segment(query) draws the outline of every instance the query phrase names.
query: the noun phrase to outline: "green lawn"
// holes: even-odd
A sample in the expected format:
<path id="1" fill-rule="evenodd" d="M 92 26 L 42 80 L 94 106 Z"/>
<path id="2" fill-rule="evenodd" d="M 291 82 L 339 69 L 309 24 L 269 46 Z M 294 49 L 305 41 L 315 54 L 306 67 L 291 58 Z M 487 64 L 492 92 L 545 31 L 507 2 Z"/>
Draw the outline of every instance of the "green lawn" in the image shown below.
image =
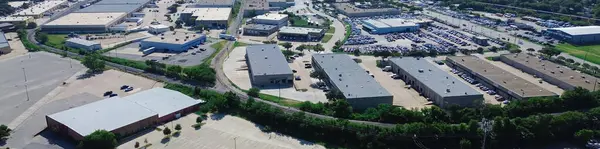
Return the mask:
<path id="1" fill-rule="evenodd" d="M 48 34 L 48 41 L 44 44 L 46 45 L 60 49 L 64 46 L 66 40 L 67 35 L 63 34 Z"/>
<path id="2" fill-rule="evenodd" d="M 600 45 L 579 46 L 577 46 L 565 43 L 563 44 L 559 44 L 555 47 L 563 52 L 564 52 L 574 56 L 596 64 L 600 64 Z"/>
<path id="3" fill-rule="evenodd" d="M 210 64 L 212 60 L 216 55 L 218 53 L 222 50 L 227 42 L 228 41 L 222 41 L 215 43 L 209 46 L 215 49 L 215 52 L 211 54 L 211 56 L 203 60 L 203 64 Z"/>
<path id="4" fill-rule="evenodd" d="M 236 47 L 247 46 L 248 44 L 247 43 L 239 42 L 236 41 L 234 44 L 234 49 Z"/>
<path id="5" fill-rule="evenodd" d="M 335 27 L 331 26 L 330 26 L 329 30 L 325 33 L 331 34 L 334 34 L 335 32 Z"/>
<path id="6" fill-rule="evenodd" d="M 333 35 L 329 34 L 328 34 L 324 35 L 324 36 L 321 41 L 323 43 L 327 43 L 330 39 L 331 41 L 331 39 Z"/>

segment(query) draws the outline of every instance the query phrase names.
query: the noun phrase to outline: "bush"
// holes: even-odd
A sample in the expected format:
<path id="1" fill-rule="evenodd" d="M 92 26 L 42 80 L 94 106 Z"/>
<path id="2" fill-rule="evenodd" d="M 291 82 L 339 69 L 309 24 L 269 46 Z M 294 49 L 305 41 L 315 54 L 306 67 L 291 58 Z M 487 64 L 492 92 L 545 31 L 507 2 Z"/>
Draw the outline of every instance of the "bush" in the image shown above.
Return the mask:
<path id="1" fill-rule="evenodd" d="M 203 120 L 203 118 L 199 116 L 199 117 L 196 118 L 196 123 L 201 123 Z"/>
<path id="2" fill-rule="evenodd" d="M 248 95 L 252 97 L 259 97 L 259 95 L 260 89 L 256 88 L 250 88 L 247 94 Z"/>
<path id="3" fill-rule="evenodd" d="M 170 129 L 167 127 L 166 126 L 164 130 L 163 128 L 163 134 L 166 135 L 170 135 L 172 133 Z"/>
<path id="4" fill-rule="evenodd" d="M 180 124 L 176 124 L 175 128 L 174 129 L 178 131 L 180 131 L 182 128 Z"/>

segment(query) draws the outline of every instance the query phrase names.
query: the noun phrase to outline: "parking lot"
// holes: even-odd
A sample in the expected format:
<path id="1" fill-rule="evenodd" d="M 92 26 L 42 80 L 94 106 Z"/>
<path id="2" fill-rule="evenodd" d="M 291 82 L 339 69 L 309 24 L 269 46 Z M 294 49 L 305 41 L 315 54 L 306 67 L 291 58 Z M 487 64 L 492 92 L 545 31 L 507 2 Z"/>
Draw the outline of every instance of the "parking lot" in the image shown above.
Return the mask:
<path id="1" fill-rule="evenodd" d="M 420 96 L 418 92 L 413 89 L 406 88 L 406 84 L 403 80 L 399 79 L 394 79 L 389 76 L 393 74 L 390 72 L 385 72 L 380 68 L 376 66 L 376 60 L 380 60 L 381 58 L 374 57 L 370 56 L 360 56 L 359 58 L 363 61 L 359 65 L 363 67 L 363 68 L 371 73 L 376 81 L 390 93 L 394 96 L 393 101 L 393 105 L 403 107 L 407 109 L 414 109 L 412 108 L 420 109 L 426 107 L 431 107 L 426 103 L 428 103 L 427 99 L 422 96 Z"/>
<path id="2" fill-rule="evenodd" d="M 188 50 L 187 52 L 175 53 L 169 53 L 155 52 L 144 56 L 139 47 L 140 42 L 135 42 L 105 53 L 103 55 L 122 58 L 139 61 L 154 60 L 163 63 L 171 65 L 190 66 L 198 65 L 202 63 L 204 59 L 210 57 L 211 54 L 215 52 L 214 48 L 210 47 L 211 42 L 207 42 L 192 50 Z"/>
<path id="3" fill-rule="evenodd" d="M 209 115 L 207 119 L 203 121 L 204 125 L 199 129 L 192 128 L 191 125 L 195 124 L 195 120 L 199 116 L 195 114 L 190 114 L 159 127 L 162 129 L 168 127 L 173 130 L 173 127 L 179 123 L 182 127 L 181 133 L 173 137 L 168 141 L 162 141 L 165 135 L 160 131 L 153 130 L 119 146 L 118 149 L 134 149 L 135 142 L 139 142 L 141 146 L 145 145 L 144 140 L 147 140 L 149 144 L 153 144 L 148 148 L 163 149 L 234 149 L 232 148 L 246 149 L 324 149 L 325 147 L 314 143 L 298 139 L 282 134 L 271 132 L 263 132 L 259 129 L 263 127 L 235 116 L 216 114 Z"/>
<path id="4" fill-rule="evenodd" d="M 272 88 L 267 89 L 263 88 L 261 89 L 261 93 L 267 94 L 300 101 L 323 102 L 327 102 L 325 94 L 322 90 L 314 89 L 309 88 L 311 87 L 306 87 L 307 84 L 312 84 L 312 80 L 309 76 L 310 70 L 299 66 L 302 61 L 310 60 L 310 56 L 304 56 L 299 59 L 294 63 L 289 64 L 292 69 L 299 71 L 295 75 L 301 74 L 301 81 L 294 81 L 295 85 L 299 85 L 298 87 Z M 244 56 L 245 56 L 245 47 L 237 47 L 230 52 L 229 57 L 225 61 L 223 65 L 223 70 L 228 79 L 234 84 L 238 87 L 244 90 L 248 90 L 252 87 L 248 70 Z M 305 93 L 296 89 L 306 88 L 307 90 Z M 306 81 L 311 81 L 310 83 Z"/>

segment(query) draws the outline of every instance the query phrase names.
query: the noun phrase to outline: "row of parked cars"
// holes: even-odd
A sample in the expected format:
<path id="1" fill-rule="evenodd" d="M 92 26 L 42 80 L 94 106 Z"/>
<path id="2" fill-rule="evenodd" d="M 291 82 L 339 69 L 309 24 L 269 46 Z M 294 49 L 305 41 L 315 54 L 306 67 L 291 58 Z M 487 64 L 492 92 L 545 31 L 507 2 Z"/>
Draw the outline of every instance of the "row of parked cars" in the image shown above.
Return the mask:
<path id="1" fill-rule="evenodd" d="M 416 33 L 389 33 L 384 36 L 387 40 L 388 42 L 392 42 L 398 40 L 402 40 L 407 39 L 415 43 L 424 43 L 425 41 L 423 39 L 419 38 L 414 34 Z"/>
<path id="2" fill-rule="evenodd" d="M 448 40 L 458 45 L 463 46 L 469 46 L 470 44 L 456 37 L 449 35 L 451 34 L 446 33 L 446 30 L 432 28 L 428 28 L 427 30 L 432 33 L 440 37 Z"/>
<path id="3" fill-rule="evenodd" d="M 125 92 L 129 92 L 133 90 L 134 88 L 132 86 L 126 85 L 124 85 L 120 87 L 120 90 L 123 90 Z M 107 91 L 102 95 L 105 97 L 114 97 L 119 95 L 117 94 L 112 91 Z"/>
<path id="4" fill-rule="evenodd" d="M 465 80 L 471 84 L 473 84 L 480 89 L 490 95 L 494 95 L 495 100 L 499 101 L 503 101 L 504 104 L 508 104 L 510 102 L 506 100 L 501 95 L 497 95 L 497 92 L 480 83 L 478 83 L 478 81 L 473 78 L 472 78 L 467 74 L 459 71 L 455 69 L 452 69 L 451 72 L 458 75 Z"/>
<path id="5" fill-rule="evenodd" d="M 361 52 L 361 53 L 370 54 L 379 51 L 388 51 L 397 53 L 401 53 L 406 52 L 410 50 L 408 47 L 399 46 L 395 46 L 377 45 L 367 45 L 369 46 L 351 47 L 344 47 L 342 48 L 344 52 L 349 52 L 347 53 L 353 52 L 357 50 Z"/>
<path id="6" fill-rule="evenodd" d="M 373 44 L 378 42 L 376 41 L 374 37 L 366 35 L 351 35 L 346 42 L 345 45 L 356 45 L 369 44 Z"/>

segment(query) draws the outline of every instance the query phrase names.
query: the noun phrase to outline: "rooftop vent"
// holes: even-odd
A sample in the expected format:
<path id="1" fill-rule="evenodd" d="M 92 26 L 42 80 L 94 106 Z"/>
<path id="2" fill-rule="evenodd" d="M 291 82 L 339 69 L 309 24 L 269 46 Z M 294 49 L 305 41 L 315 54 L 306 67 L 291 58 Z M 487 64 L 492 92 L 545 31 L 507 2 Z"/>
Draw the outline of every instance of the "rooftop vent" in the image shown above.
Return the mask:
<path id="1" fill-rule="evenodd" d="M 450 92 L 450 88 L 447 88 L 446 91 L 447 92 L 449 93 Z"/>
<path id="2" fill-rule="evenodd" d="M 268 59 L 267 55 L 266 57 L 265 55 L 264 59 Z"/>
<path id="3" fill-rule="evenodd" d="M 425 71 L 423 69 L 419 69 L 419 70 L 417 71 L 421 73 Z"/>

